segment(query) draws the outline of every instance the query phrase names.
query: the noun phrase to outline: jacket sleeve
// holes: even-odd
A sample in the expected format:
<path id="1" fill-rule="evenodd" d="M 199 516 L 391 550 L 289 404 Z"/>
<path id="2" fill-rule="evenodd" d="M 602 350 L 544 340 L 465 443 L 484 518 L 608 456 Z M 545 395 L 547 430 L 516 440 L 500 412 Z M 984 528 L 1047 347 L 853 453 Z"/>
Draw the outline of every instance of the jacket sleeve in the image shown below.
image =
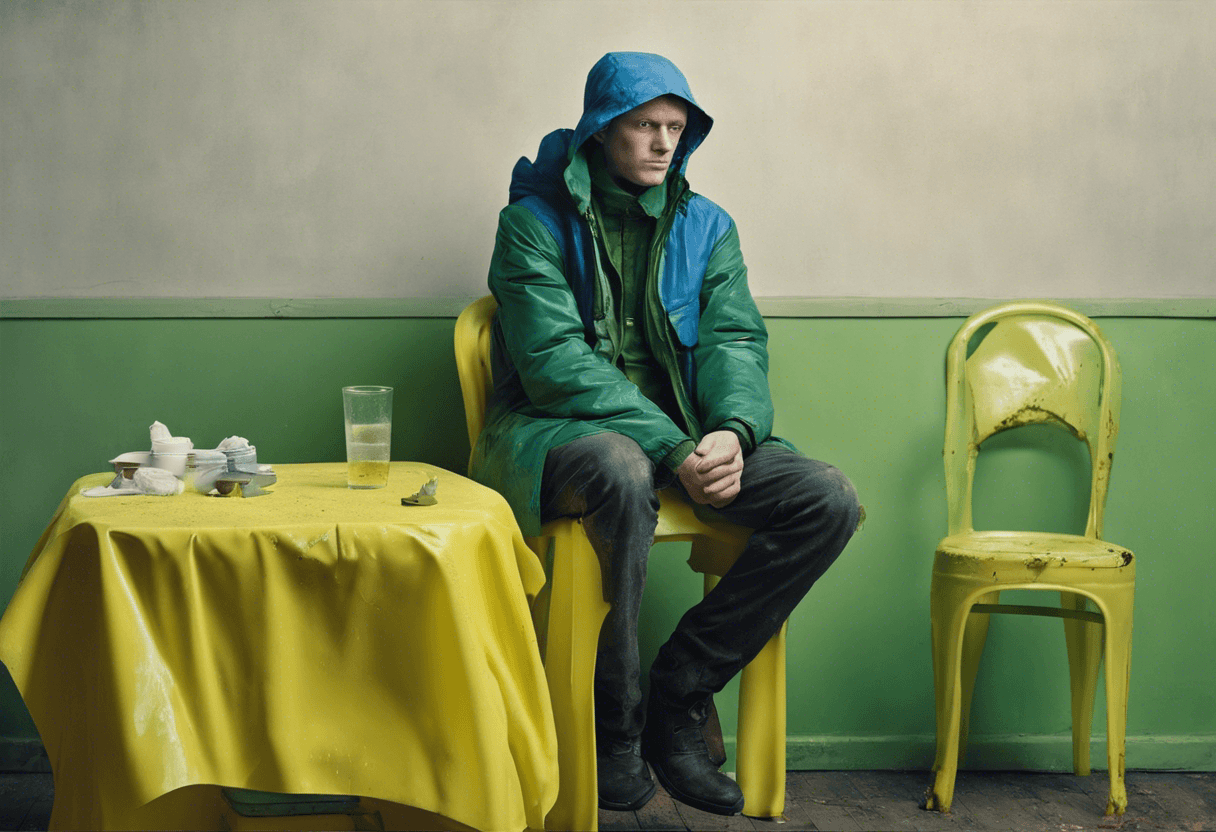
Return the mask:
<path id="1" fill-rule="evenodd" d="M 772 431 L 773 408 L 768 380 L 767 333 L 763 319 L 749 291 L 736 227 L 732 221 L 729 229 L 716 243 L 710 256 L 700 295 L 701 312 L 697 345 L 693 348 L 696 374 L 697 405 L 706 430 L 731 429 L 739 433 L 745 449 L 753 448 L 768 439 Z"/>
<path id="2" fill-rule="evenodd" d="M 498 313 L 505 344 L 533 410 L 524 415 L 579 420 L 633 438 L 657 466 L 689 437 L 620 371 L 588 345 L 575 298 L 565 276 L 561 251 L 549 230 L 525 208 L 511 205 L 502 211 L 489 273 L 489 286 L 499 305 Z"/>

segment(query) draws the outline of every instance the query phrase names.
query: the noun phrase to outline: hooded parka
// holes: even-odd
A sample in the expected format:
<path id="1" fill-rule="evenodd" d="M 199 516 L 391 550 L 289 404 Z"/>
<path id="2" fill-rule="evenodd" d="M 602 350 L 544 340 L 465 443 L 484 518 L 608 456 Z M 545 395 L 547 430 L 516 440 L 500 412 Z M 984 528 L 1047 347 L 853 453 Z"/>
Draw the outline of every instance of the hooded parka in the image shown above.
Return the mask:
<path id="1" fill-rule="evenodd" d="M 767 379 L 767 331 L 749 291 L 735 224 L 722 208 L 690 190 L 684 174 L 690 156 L 708 134 L 713 120 L 698 107 L 681 72 L 664 57 L 643 53 L 608 53 L 592 69 L 587 80 L 583 114 L 575 130 L 557 130 L 543 139 L 534 162 L 521 158 L 513 171 L 509 204 L 501 213 L 488 284 L 499 305 L 493 332 L 492 369 L 495 386 L 470 464 L 470 476 L 505 495 L 527 536 L 540 533 L 540 481 L 548 450 L 584 436 L 610 430 L 634 439 L 656 466 L 657 487 L 671 482 L 679 448 L 713 430 L 734 429 L 746 451 L 772 439 L 773 410 Z M 688 122 L 667 176 L 665 204 L 657 220 L 643 291 L 644 332 L 657 368 L 670 380 L 680 422 L 644 395 L 619 367 L 624 328 L 597 241 L 604 233 L 592 205 L 587 141 L 616 117 L 667 93 L 688 102 Z"/>

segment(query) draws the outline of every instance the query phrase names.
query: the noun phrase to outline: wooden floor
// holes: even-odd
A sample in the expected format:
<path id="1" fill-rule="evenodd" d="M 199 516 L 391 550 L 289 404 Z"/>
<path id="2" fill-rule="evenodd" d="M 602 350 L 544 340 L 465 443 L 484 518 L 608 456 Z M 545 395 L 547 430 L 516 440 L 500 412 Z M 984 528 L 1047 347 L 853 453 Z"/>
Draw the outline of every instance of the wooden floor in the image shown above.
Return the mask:
<path id="1" fill-rule="evenodd" d="M 1015 832 L 1097 832 L 1101 830 L 1162 830 L 1166 832 L 1216 832 L 1216 773 L 1129 772 L 1127 779 L 1130 806 L 1124 817 L 1104 818 L 1107 782 L 1103 772 L 1084 779 L 1065 774 L 966 772 L 959 775 L 952 813 L 945 815 L 920 809 L 930 776 L 925 772 L 857 771 L 849 772 L 790 772 L 788 776 L 785 824 L 742 817 L 722 818 L 674 802 L 661 788 L 649 804 L 637 813 L 600 812 L 600 830 L 738 830 L 768 832 L 794 832 L 798 830 L 864 830 L 870 832 L 893 830 L 963 830 Z M 0 773 L 0 830 L 46 830 L 54 797 L 50 773 Z"/>
<path id="2" fill-rule="evenodd" d="M 792 832 L 796 830 L 871 831 L 885 830 L 965 830 L 1013 832 L 1087 832 L 1101 830 L 1162 830 L 1170 832 L 1208 832 L 1216 829 L 1216 773 L 1130 772 L 1127 776 L 1129 808 L 1123 817 L 1104 817 L 1109 787 L 1105 772 L 1082 778 L 1064 774 L 985 772 L 962 772 L 958 779 L 951 813 L 945 815 L 920 808 L 931 780 L 928 772 L 855 771 L 825 772 L 798 771 L 788 773 L 785 820 L 784 824 L 738 816 L 725 818 L 692 809 L 671 799 L 661 788 L 644 809 L 629 813 L 600 811 L 600 830 L 742 830 L 746 832 Z"/>
<path id="3" fill-rule="evenodd" d="M 0 830 L 47 830 L 53 799 L 52 775 L 48 773 L 20 773 L 0 772 Z"/>

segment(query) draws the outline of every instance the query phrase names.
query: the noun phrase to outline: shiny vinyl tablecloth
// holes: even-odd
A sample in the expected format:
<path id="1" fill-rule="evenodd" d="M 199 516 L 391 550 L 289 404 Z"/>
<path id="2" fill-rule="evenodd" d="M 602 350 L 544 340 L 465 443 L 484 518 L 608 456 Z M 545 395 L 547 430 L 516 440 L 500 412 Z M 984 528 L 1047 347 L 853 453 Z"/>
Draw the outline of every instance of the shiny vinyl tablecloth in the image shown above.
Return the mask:
<path id="1" fill-rule="evenodd" d="M 540 829 L 557 790 L 556 743 L 549 700 L 528 607 L 545 580 L 540 562 L 526 546 L 506 503 L 499 495 L 459 475 L 420 463 L 393 462 L 387 489 L 346 489 L 346 466 L 332 463 L 274 466 L 279 480 L 265 496 L 216 498 L 189 492 L 173 497 L 82 497 L 81 489 L 109 482 L 112 473 L 86 476 L 72 486 L 34 552 L 0 626 L 0 652 L 35 721 L 55 772 L 54 828 L 218 828 L 219 786 L 297 793 L 355 794 L 375 798 L 391 817 L 392 807 L 415 807 L 421 821 L 404 814 L 395 823 L 497 830 Z M 433 476 L 438 477 L 438 505 L 415 507 L 400 503 Z"/>

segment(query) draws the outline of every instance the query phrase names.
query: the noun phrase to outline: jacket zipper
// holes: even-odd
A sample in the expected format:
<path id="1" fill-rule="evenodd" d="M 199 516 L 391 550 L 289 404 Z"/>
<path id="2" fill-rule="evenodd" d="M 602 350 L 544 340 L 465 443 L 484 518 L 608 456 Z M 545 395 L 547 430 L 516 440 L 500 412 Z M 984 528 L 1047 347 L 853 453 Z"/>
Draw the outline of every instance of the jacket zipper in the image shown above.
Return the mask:
<path id="1" fill-rule="evenodd" d="M 593 207 L 589 205 L 584 214 L 592 238 L 593 260 L 595 268 L 595 307 L 593 311 L 593 320 L 598 324 L 601 320 L 605 321 L 610 341 L 612 366 L 616 365 L 621 349 L 619 333 L 614 316 L 605 311 L 605 299 L 607 295 L 606 277 L 599 250 L 599 240 L 601 233 Z M 600 350 L 593 344 L 593 349 L 599 354 Z"/>
<path id="2" fill-rule="evenodd" d="M 658 290 L 663 254 L 674 223 L 675 216 L 690 195 L 686 182 L 681 182 L 682 190 L 676 199 L 676 206 L 666 214 L 664 227 L 656 228 L 649 259 L 649 265 L 645 289 L 647 320 L 646 324 L 648 336 L 657 336 L 662 347 L 659 351 L 652 350 L 661 367 L 667 374 L 678 407 L 684 417 L 685 425 L 694 441 L 700 441 L 704 431 L 693 408 L 676 360 L 678 353 L 672 338 L 670 321 L 661 301 Z"/>

